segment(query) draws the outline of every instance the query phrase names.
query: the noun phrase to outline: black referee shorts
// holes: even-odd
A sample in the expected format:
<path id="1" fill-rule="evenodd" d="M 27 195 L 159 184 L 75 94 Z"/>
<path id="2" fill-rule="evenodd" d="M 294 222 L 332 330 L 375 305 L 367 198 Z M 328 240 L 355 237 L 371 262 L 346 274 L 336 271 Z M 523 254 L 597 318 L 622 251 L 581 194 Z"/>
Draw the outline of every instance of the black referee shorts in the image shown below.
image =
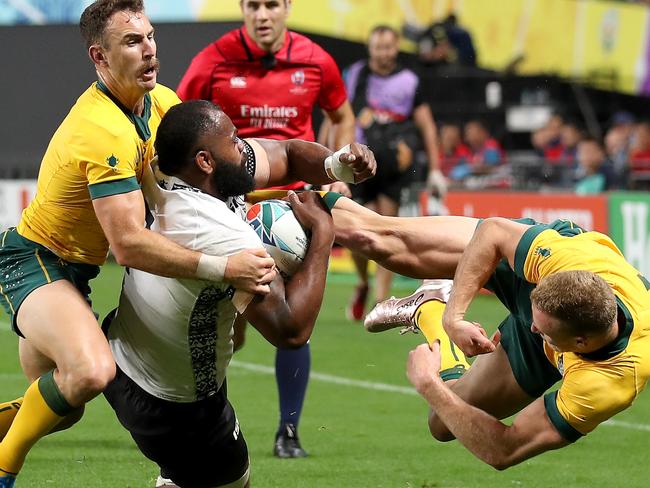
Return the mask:
<path id="1" fill-rule="evenodd" d="M 121 424 L 128 430 L 143 454 L 160 466 L 163 477 L 172 479 L 180 487 L 205 488 L 225 485 L 240 479 L 248 469 L 248 449 L 234 411 L 226 396 L 225 383 L 216 394 L 204 400 L 190 403 L 171 402 L 157 398 L 143 390 L 118 367 L 116 377 L 104 391 L 104 395 L 116 413 Z"/>

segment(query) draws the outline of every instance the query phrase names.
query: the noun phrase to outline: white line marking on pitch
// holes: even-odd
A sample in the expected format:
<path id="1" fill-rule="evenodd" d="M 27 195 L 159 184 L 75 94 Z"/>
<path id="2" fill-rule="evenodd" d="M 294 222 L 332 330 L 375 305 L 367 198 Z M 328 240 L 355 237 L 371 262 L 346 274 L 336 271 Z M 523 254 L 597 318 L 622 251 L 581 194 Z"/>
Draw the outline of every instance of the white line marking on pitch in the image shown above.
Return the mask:
<path id="1" fill-rule="evenodd" d="M 315 372 L 310 372 L 310 379 L 327 383 L 356 387 L 369 390 L 393 392 L 417 397 L 417 393 L 413 388 L 376 382 L 358 380 Z M 252 363 L 233 360 L 230 366 L 250 371 L 270 375 L 275 375 L 275 370 L 273 367 Z M 641 431 L 646 431 L 650 432 L 650 425 L 634 423 L 612 419 L 605 422 L 603 425 Z M 0 379 L 12 380 L 25 378 L 22 374 L 14 373 L 0 373 Z M 5 321 L 0 321 L 0 329 L 10 329 L 9 323 Z"/>
<path id="2" fill-rule="evenodd" d="M 310 379 L 330 383 L 347 386 L 351 386 L 370 390 L 394 392 L 414 396 L 418 393 L 412 388 L 382 383 L 358 380 L 315 372 L 310 372 Z M 232 360 L 230 366 L 254 372 L 271 375 L 275 375 L 275 370 L 273 367 L 246 362 Z M 634 423 L 611 419 L 601 425 L 641 431 L 646 431 L 650 432 L 650 425 Z"/>

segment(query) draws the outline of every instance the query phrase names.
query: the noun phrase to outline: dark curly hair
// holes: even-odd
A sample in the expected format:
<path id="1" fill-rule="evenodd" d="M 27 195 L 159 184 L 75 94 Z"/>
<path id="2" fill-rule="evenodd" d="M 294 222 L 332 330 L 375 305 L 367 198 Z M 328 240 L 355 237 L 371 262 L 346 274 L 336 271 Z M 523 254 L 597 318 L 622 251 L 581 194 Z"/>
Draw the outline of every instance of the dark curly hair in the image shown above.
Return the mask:
<path id="1" fill-rule="evenodd" d="M 199 149 L 197 142 L 201 136 L 212 133 L 218 128 L 221 109 L 210 101 L 200 100 L 194 100 L 178 104 L 169 109 L 163 118 L 157 130 L 155 145 L 160 170 L 168 175 L 177 176 L 192 159 Z"/>

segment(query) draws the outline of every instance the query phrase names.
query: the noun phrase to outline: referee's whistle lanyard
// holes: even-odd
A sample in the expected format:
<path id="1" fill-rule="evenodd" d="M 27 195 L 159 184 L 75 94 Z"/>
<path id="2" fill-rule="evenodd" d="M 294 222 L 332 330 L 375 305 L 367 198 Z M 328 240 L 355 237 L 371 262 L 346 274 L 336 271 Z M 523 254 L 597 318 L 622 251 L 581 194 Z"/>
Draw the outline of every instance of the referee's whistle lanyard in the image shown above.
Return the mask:
<path id="1" fill-rule="evenodd" d="M 263 67 L 269 70 L 274 68 L 277 64 L 277 59 L 274 53 L 268 52 L 259 59 Z M 249 62 L 255 61 L 255 58 L 250 48 L 247 43 L 245 36 L 243 32 L 244 27 L 241 27 L 239 31 L 239 37 L 242 45 L 246 53 Z M 293 38 L 292 33 L 288 30 L 288 35 L 289 39 L 286 54 L 286 61 L 290 63 L 292 44 L 293 46 Z"/>

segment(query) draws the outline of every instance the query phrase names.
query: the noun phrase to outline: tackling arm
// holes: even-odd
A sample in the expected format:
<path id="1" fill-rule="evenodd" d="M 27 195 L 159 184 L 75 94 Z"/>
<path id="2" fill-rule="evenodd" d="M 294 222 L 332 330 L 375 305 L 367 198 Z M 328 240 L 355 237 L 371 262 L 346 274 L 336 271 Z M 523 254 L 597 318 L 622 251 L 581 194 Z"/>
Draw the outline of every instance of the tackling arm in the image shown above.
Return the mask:
<path id="1" fill-rule="evenodd" d="M 95 212 L 117 261 L 120 265 L 131 267 L 162 276 L 181 278 L 196 278 L 199 265 L 203 255 L 198 252 L 185 249 L 159 234 L 144 228 L 145 214 L 144 200 L 140 190 L 99 198 L 92 200 Z M 228 258 L 224 273 L 224 279 L 236 287 L 254 293 L 268 293 L 268 282 L 274 278 L 273 259 L 266 256 L 264 249 L 241 252 Z"/>
<path id="2" fill-rule="evenodd" d="M 426 344 L 419 346 L 409 354 L 407 374 L 419 393 L 429 404 L 436 415 L 462 444 L 479 459 L 499 470 L 505 469 L 546 451 L 563 447 L 569 444 L 552 424 L 546 412 L 543 398 L 538 398 L 520 412 L 509 427 L 488 413 L 465 402 L 448 387 L 435 372 L 439 370 L 439 345 L 436 341 L 431 348 Z"/>
<path id="3" fill-rule="evenodd" d="M 501 259 L 506 258 L 514 269 L 514 258 L 517 245 L 529 226 L 502 218 L 488 218 L 480 225 L 460 258 L 454 277 L 454 285 L 443 316 L 443 326 L 453 342 L 460 347 L 465 354 L 472 356 L 493 351 L 495 347 L 479 324 L 466 321 L 464 317 L 468 307 L 474 297 L 487 281 L 496 268 Z"/>

